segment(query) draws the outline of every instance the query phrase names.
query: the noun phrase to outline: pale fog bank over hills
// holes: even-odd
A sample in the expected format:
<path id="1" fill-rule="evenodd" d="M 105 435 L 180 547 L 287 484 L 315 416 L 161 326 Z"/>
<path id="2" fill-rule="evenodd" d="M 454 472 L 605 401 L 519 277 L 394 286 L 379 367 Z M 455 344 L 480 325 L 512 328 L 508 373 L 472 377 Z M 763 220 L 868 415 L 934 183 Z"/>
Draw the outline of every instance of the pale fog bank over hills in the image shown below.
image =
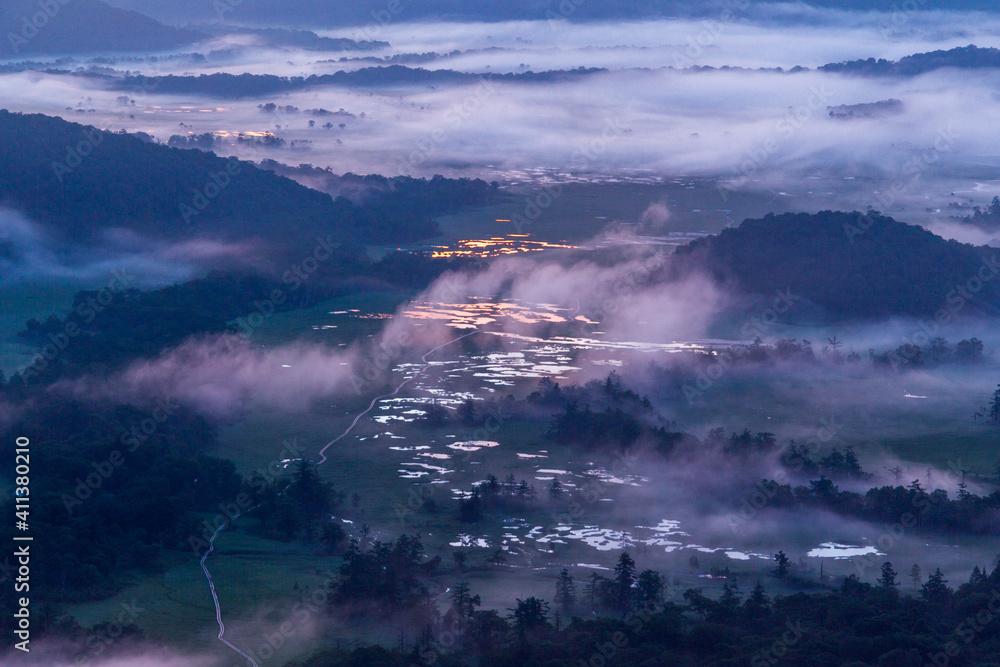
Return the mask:
<path id="1" fill-rule="evenodd" d="M 473 3 L 459 16 L 445 3 L 403 3 L 397 14 L 374 3 L 321 6 L 354 18 L 325 19 L 317 4 L 282 3 L 285 20 L 260 13 L 273 6 L 248 0 L 213 18 L 210 4 L 136 3 L 118 14 L 97 0 L 68 5 L 0 71 L 0 91 L 10 111 L 39 112 L 108 129 L 145 133 L 159 142 L 231 156 L 364 174 L 471 177 L 508 184 L 615 180 L 667 184 L 678 178 L 705 179 L 712 196 L 668 208 L 705 232 L 717 224 L 697 226 L 700 215 L 735 219 L 768 211 L 741 208 L 741 195 L 767 197 L 778 210 L 876 209 L 930 225 L 942 233 L 981 243 L 992 237 L 950 223 L 1000 194 L 995 176 L 1000 151 L 990 119 L 998 114 L 996 47 L 1000 47 L 996 24 L 971 5 L 874 7 L 795 4 L 697 4 L 704 16 L 690 16 L 662 4 L 580 3 L 566 20 L 548 18 L 546 3 L 511 5 L 486 16 Z M 121 22 L 116 36 L 129 36 L 129 43 L 95 40 L 69 48 L 73 40 L 86 38 L 72 9 Z M 47 41 L 68 35 L 64 48 L 78 55 L 57 57 Z M 157 55 L 133 52 L 144 41 Z M 160 23 L 129 12 L 149 11 Z"/>
<path id="2" fill-rule="evenodd" d="M 140 667 L 571 667 L 588 666 L 997 667 L 1000 480 L 1000 44 L 996 7 L 980 0 L 816 3 L 544 1 L 7 0 L 0 9 L 0 130 L 0 441 L 31 450 L 0 479 L 0 542 L 31 531 L 30 590 L 14 590 L 14 561 L 0 560 L 0 633 L 25 643 L 0 648 L 2 665 Z"/>
<path id="3" fill-rule="evenodd" d="M 557 17 L 585 21 L 610 20 L 638 20 L 677 17 L 701 18 L 714 15 L 727 8 L 746 9 L 752 4 L 762 13 L 772 12 L 780 16 L 783 6 L 799 6 L 846 11 L 881 12 L 924 10 L 963 11 L 971 10 L 996 11 L 996 4 L 987 0 L 954 0 L 932 3 L 915 0 L 911 3 L 899 2 L 897 6 L 877 0 L 811 0 L 803 3 L 748 3 L 737 0 L 698 0 L 692 3 L 673 0 L 628 0 L 620 2 L 596 2 L 592 0 L 517 0 L 501 3 L 487 1 L 429 0 L 393 3 L 368 0 L 350 0 L 334 3 L 323 0 L 292 0 L 278 4 L 260 0 L 227 3 L 235 10 L 232 14 L 243 13 L 245 21 L 267 23 L 274 26 L 303 26 L 332 27 L 368 24 L 385 11 L 397 20 L 523 21 Z M 219 19 L 220 9 L 214 5 L 196 0 L 110 0 L 109 4 L 142 12 L 172 24 Z M 221 13 L 229 19 L 229 11 Z"/>

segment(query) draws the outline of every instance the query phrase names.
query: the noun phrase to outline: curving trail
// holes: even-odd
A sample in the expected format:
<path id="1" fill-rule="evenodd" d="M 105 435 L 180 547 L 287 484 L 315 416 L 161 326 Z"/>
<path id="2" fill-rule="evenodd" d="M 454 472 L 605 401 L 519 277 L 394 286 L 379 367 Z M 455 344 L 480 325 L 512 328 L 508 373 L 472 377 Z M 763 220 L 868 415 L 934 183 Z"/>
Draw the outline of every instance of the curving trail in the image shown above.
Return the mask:
<path id="1" fill-rule="evenodd" d="M 214 549 L 214 542 L 219 533 L 229 525 L 228 520 L 216 529 L 209 541 L 209 548 L 201 558 L 200 564 L 209 584 L 211 594 L 213 598 L 215 609 L 217 622 L 219 627 L 218 639 L 227 646 L 237 653 L 245 658 L 255 667 L 259 667 L 256 661 L 237 647 L 224 638 L 225 626 L 222 617 L 220 604 L 212 576 L 207 568 L 205 563 L 208 556 Z"/>
<path id="2" fill-rule="evenodd" d="M 321 465 L 328 460 L 325 453 L 331 446 L 348 435 L 356 426 L 361 419 L 369 413 L 379 401 L 396 396 L 405 386 L 418 377 L 427 370 L 431 364 L 428 362 L 427 357 L 441 349 L 470 336 L 477 334 L 479 330 L 475 330 L 471 332 L 458 337 L 436 347 L 421 356 L 421 361 L 426 365 L 418 371 L 398 385 L 396 389 L 391 393 L 375 397 L 366 410 L 359 414 L 345 432 L 324 446 L 319 452 L 321 458 L 316 465 Z"/>
<path id="3" fill-rule="evenodd" d="M 356 427 L 360 420 L 372 410 L 379 401 L 395 396 L 408 384 L 425 372 L 432 364 L 426 359 L 432 354 L 467 337 L 480 333 L 477 329 L 471 332 L 455 338 L 425 353 L 420 359 L 425 365 L 410 377 L 401 382 L 392 393 L 379 396 L 373 399 L 368 408 L 358 415 L 345 432 L 325 445 L 319 452 L 321 458 L 316 465 L 321 465 L 328 460 L 325 453 L 331 446 L 345 437 Z M 209 548 L 201 558 L 200 564 L 208 582 L 214 603 L 219 630 L 218 639 L 235 652 L 242 656 L 254 667 L 259 667 L 256 661 L 250 656 L 224 638 L 225 626 L 222 618 L 220 604 L 213 579 L 206 565 L 206 559 L 214 549 L 214 542 L 219 533 L 230 525 L 228 520 L 216 529 L 209 541 Z"/>

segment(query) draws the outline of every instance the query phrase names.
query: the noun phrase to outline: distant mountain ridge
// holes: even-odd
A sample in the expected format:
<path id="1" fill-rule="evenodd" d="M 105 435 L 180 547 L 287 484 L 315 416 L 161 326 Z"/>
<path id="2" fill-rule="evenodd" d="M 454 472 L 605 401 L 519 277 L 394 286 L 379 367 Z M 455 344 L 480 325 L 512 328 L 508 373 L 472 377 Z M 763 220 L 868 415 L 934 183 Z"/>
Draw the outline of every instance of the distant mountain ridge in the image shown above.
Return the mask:
<path id="1" fill-rule="evenodd" d="M 914 76 L 942 68 L 983 69 L 988 68 L 1000 68 L 1000 49 L 992 48 L 981 48 L 973 45 L 946 50 L 941 50 L 907 56 L 897 61 L 870 58 L 865 60 L 855 60 L 829 64 L 819 67 L 819 71 L 852 74 L 866 76 Z"/>
<path id="2" fill-rule="evenodd" d="M 110 6 L 101 0 L 4 0 L 0 5 L 0 58 L 28 56 L 101 52 L 151 52 L 170 49 L 198 41 L 204 36 L 194 31 L 165 25 L 154 19 L 134 11 Z"/>
<path id="3" fill-rule="evenodd" d="M 123 91 L 152 86 L 160 94 L 216 96 L 233 99 L 264 96 L 327 86 L 352 87 L 374 87 L 428 85 L 463 85 L 482 81 L 504 83 L 535 83 L 546 84 L 577 80 L 588 76 L 605 74 L 613 70 L 598 67 L 485 74 L 448 69 L 428 69 L 397 64 L 388 64 L 307 76 L 280 76 L 267 74 L 223 73 L 192 75 L 138 76 L 124 72 L 110 73 L 106 67 L 89 70 L 70 68 L 76 62 L 54 63 L 23 61 L 0 66 L 0 72 L 43 71 L 51 74 L 90 77 L 107 81 L 109 86 Z M 1000 49 L 969 46 L 943 51 L 914 54 L 895 61 L 872 58 L 822 65 L 816 71 L 861 76 L 915 76 L 943 68 L 982 69 L 1000 69 Z M 902 112 L 903 102 L 890 99 L 872 103 L 830 107 L 831 115 L 840 118 L 877 117 Z M 797 65 L 787 70 L 779 67 L 752 69 L 728 66 L 695 66 L 681 70 L 693 72 L 730 71 L 750 71 L 795 74 L 811 70 Z M 659 68 L 627 68 L 618 71 L 651 72 L 674 70 L 672 65 Z M 370 48 L 364 43 L 352 43 L 351 49 Z M 435 54 L 421 54 L 425 60 Z"/>
<path id="4" fill-rule="evenodd" d="M 816 214 L 785 214 L 745 220 L 736 228 L 727 229 L 716 236 L 700 239 L 678 249 L 671 269 L 677 276 L 705 270 L 717 281 L 741 293 L 770 296 L 786 290 L 840 318 L 859 319 L 898 317 L 933 318 L 943 312 L 951 319 L 978 312 L 996 314 L 1000 305 L 1000 249 L 977 247 L 938 237 L 925 229 L 874 213 L 822 211 Z"/>
<path id="5" fill-rule="evenodd" d="M 469 205 L 489 205 L 497 196 L 496 187 L 479 180 L 407 179 L 398 193 L 391 188 L 358 204 L 310 188 L 249 162 L 222 158 L 210 152 L 172 148 L 129 134 L 105 131 L 38 114 L 27 115 L 0 110 L 0 204 L 20 211 L 62 239 L 96 244 L 108 230 L 125 230 L 148 238 L 173 241 L 214 238 L 226 241 L 263 241 L 277 258 L 315 247 L 317 235 L 345 244 L 401 243 L 435 236 L 440 232 L 432 217 Z"/>
<path id="6" fill-rule="evenodd" d="M 269 46 L 301 48 L 306 50 L 325 51 L 332 51 L 343 50 L 348 51 L 386 48 L 390 46 L 388 42 L 367 40 L 358 41 L 345 38 L 334 38 L 321 36 L 312 31 L 277 28 L 257 28 L 233 27 L 227 24 L 208 24 L 196 26 L 198 30 L 214 36 L 244 35 L 258 38 Z"/>
<path id="7" fill-rule="evenodd" d="M 470 84 L 482 81 L 551 83 L 606 72 L 599 68 L 591 68 L 485 75 L 448 70 L 430 70 L 399 65 L 369 67 L 356 70 L 304 77 L 284 77 L 272 75 L 218 73 L 196 76 L 123 77 L 109 78 L 114 86 L 122 90 L 133 90 L 142 85 L 154 86 L 158 94 L 204 95 L 231 98 L 254 97 L 324 86 L 365 86 Z"/>
<path id="8" fill-rule="evenodd" d="M 284 0 L 277 2 L 270 0 L 221 0 L 221 4 L 197 0 L 111 0 L 112 4 L 141 11 L 168 23 L 182 24 L 197 21 L 226 19 L 265 24 L 335 27 L 340 26 L 357 26 L 366 32 L 369 39 L 377 39 L 384 26 L 406 21 L 449 20 L 453 21 L 568 20 L 572 21 L 637 20 L 673 17 L 703 18 L 718 15 L 727 8 L 740 12 L 749 11 L 759 3 L 744 3 L 738 0 L 509 0 L 503 3 L 492 0 L 426 0 L 394 3 L 383 0 Z M 806 0 L 807 6 L 845 10 L 893 12 L 894 6 L 881 0 Z M 936 9 L 997 11 L 995 0 L 950 0 L 944 8 L 941 3 L 896 3 L 908 11 L 911 4 L 916 11 Z M 767 14 L 767 6 L 780 3 L 766 2 L 761 4 Z"/>
<path id="9" fill-rule="evenodd" d="M 901 114 L 904 110 L 904 104 L 899 99 L 890 99 L 867 103 L 836 105 L 827 108 L 830 117 L 843 120 L 881 118 Z"/>

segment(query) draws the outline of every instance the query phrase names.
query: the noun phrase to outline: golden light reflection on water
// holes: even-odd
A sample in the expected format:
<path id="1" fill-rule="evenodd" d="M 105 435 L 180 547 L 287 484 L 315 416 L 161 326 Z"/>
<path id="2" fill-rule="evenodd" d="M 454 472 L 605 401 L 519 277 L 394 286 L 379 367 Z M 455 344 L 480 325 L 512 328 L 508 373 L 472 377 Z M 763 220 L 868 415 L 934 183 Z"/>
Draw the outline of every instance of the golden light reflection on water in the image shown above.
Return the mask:
<path id="1" fill-rule="evenodd" d="M 487 239 L 473 239 L 461 240 L 449 246 L 437 246 L 432 252 L 432 257 L 439 258 L 464 257 L 472 257 L 485 258 L 555 249 L 576 249 L 577 246 L 560 243 L 532 240 L 530 234 L 509 234 L 502 237 L 491 237 Z"/>
<path id="2" fill-rule="evenodd" d="M 266 137 L 275 137 L 274 133 L 267 131 L 244 131 L 238 132 L 234 131 L 232 132 L 225 130 L 219 130 L 214 133 L 215 136 L 220 138 L 247 137 L 261 138 Z"/>
<path id="3" fill-rule="evenodd" d="M 414 302 L 401 314 L 405 317 L 417 320 L 435 320 L 447 322 L 449 326 L 459 329 L 470 329 L 481 328 L 505 320 L 528 324 L 556 324 L 565 323 L 570 320 L 569 309 L 552 304 L 536 304 L 524 305 L 514 302 L 477 301 L 469 303 Z"/>
<path id="4" fill-rule="evenodd" d="M 592 330 L 581 336 L 579 328 L 573 335 L 573 328 L 550 330 L 543 334 L 531 335 L 503 330 L 504 325 L 513 322 L 529 325 L 552 325 L 580 323 L 592 326 L 600 324 L 576 313 L 574 309 L 557 305 L 510 301 L 494 301 L 483 298 L 466 303 L 412 302 L 402 311 L 401 316 L 412 320 L 439 321 L 454 329 L 466 330 L 479 329 L 521 344 L 555 344 L 578 350 L 625 350 L 674 353 L 681 352 L 712 353 L 713 346 L 728 346 L 733 341 L 709 340 L 658 342 L 604 339 L 604 332 Z"/>

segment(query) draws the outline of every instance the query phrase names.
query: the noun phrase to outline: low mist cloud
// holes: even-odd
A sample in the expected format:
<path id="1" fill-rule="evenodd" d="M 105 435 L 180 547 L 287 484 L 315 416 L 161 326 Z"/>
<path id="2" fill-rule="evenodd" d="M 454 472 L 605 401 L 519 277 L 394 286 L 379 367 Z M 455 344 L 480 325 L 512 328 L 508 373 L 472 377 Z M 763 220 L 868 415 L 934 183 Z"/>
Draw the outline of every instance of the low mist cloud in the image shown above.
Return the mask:
<path id="1" fill-rule="evenodd" d="M 74 644 L 68 641 L 32 640 L 30 653 L 14 650 L 7 651 L 0 658 L 0 662 L 6 665 L 22 665 L 46 667 L 221 667 L 230 663 L 219 658 L 203 654 L 190 654 L 139 644 L 123 639 L 116 643 L 108 645 L 109 638 L 105 638 L 87 647 Z"/>
<path id="2" fill-rule="evenodd" d="M 213 417 L 228 418 L 254 408 L 266 408 L 297 412 L 307 411 L 314 400 L 354 388 L 352 370 L 353 353 L 336 351 L 319 346 L 293 345 L 267 349 L 256 348 L 237 336 L 224 336 L 207 339 L 190 340 L 152 360 L 138 362 L 107 380 L 90 377 L 56 384 L 53 389 L 92 399 L 108 398 L 128 402 L 137 401 L 174 400 Z"/>
<path id="3" fill-rule="evenodd" d="M 934 71 L 919 77 L 869 78 L 812 71 L 789 73 L 790 68 L 865 57 L 897 59 L 910 54 L 967 45 L 1000 46 L 1000 35 L 977 15 L 918 11 L 897 28 L 892 13 L 865 13 L 770 6 L 736 18 L 687 54 L 706 28 L 701 21 L 668 20 L 611 24 L 536 21 L 480 24 L 403 23 L 386 26 L 387 54 L 498 47 L 421 64 L 430 69 L 447 68 L 482 74 L 598 65 L 612 71 L 557 83 L 505 83 L 357 88 L 325 87 L 256 99 L 202 100 L 143 91 L 134 107 L 122 108 L 116 101 L 121 92 L 95 87 L 92 80 L 32 72 L 0 76 L 0 94 L 14 108 L 80 119 L 109 128 L 149 132 L 164 142 L 173 134 L 212 132 L 224 137 L 216 152 L 256 160 L 271 158 L 291 164 L 306 162 L 339 172 L 468 176 L 517 180 L 528 174 L 703 176 L 739 183 L 739 188 L 788 192 L 802 210 L 875 207 L 889 213 L 941 207 L 959 179 L 995 183 L 995 156 L 1000 150 L 990 119 L 1000 113 L 997 70 Z M 154 73 L 261 72 L 298 76 L 373 65 L 338 62 L 341 53 L 290 52 L 255 56 L 251 52 L 217 63 L 129 63 L 129 69 Z M 887 119 L 830 119 L 826 106 L 869 103 L 890 98 L 902 100 L 904 112 Z M 352 115 L 325 128 L 306 113 L 262 113 L 257 105 L 272 101 L 282 107 L 344 109 Z M 283 148 L 262 149 L 235 144 L 236 133 L 267 131 L 287 140 Z M 848 179 L 872 179 L 871 193 L 844 195 L 854 183 Z M 918 161 L 938 143 L 942 132 L 953 138 L 924 165 Z M 740 65 L 746 70 L 695 71 L 686 67 Z M 895 184 L 891 203 L 879 198 Z M 782 67 L 786 71 L 756 71 L 755 67 Z"/>
<path id="4" fill-rule="evenodd" d="M 94 246 L 79 246 L 66 239 L 59 238 L 17 211 L 0 207 L 0 284 L 36 279 L 77 281 L 82 284 L 106 280 L 112 274 L 126 275 L 131 286 L 160 285 L 188 280 L 209 268 L 248 268 L 263 269 L 269 266 L 258 246 L 251 242 L 223 242 L 204 237 L 177 242 L 146 239 L 127 230 L 105 230 L 101 242 Z"/>

